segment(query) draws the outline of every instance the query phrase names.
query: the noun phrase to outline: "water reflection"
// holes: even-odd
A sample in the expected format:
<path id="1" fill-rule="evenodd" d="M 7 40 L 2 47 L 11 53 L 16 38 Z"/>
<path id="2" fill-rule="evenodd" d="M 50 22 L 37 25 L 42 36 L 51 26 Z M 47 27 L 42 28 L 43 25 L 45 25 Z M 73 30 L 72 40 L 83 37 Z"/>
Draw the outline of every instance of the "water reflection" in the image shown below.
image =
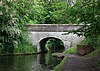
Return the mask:
<path id="1" fill-rule="evenodd" d="M 0 59 L 0 71 L 49 71 L 53 69 L 59 62 L 60 64 L 61 59 L 58 59 L 51 56 L 51 53 L 46 53 L 48 54 L 42 54 L 34 55 L 20 56 L 1 56 Z"/>

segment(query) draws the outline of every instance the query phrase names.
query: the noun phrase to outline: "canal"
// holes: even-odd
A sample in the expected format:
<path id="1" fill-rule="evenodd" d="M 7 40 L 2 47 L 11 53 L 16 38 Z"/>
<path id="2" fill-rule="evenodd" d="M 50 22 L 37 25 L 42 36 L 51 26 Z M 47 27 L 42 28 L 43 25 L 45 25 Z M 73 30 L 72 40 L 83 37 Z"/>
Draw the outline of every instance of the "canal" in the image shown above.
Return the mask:
<path id="1" fill-rule="evenodd" d="M 40 54 L 30 55 L 16 56 L 1 56 L 0 59 L 0 71 L 52 71 L 56 65 L 60 63 L 62 59 L 60 58 L 56 58 L 51 56 L 51 53 L 46 53 L 44 54 Z"/>

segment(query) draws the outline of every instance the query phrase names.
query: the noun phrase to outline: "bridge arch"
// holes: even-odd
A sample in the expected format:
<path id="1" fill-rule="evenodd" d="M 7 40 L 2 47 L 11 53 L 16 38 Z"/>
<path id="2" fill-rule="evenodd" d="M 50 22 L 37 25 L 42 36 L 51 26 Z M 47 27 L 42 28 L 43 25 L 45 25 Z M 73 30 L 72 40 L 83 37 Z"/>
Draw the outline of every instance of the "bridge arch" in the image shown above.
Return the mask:
<path id="1" fill-rule="evenodd" d="M 65 49 L 67 49 L 73 45 L 76 45 L 80 43 L 84 38 L 84 36 L 80 36 L 80 37 L 75 34 L 72 33 L 64 35 L 67 31 L 73 30 L 77 30 L 83 27 L 85 25 L 81 25 L 73 24 L 74 25 L 68 24 L 70 25 L 66 24 L 38 24 L 34 25 L 27 25 L 25 26 L 29 29 L 26 30 L 29 32 L 29 42 L 33 45 L 37 46 L 37 52 L 41 52 L 40 42 L 41 43 L 43 43 L 41 42 L 46 43 L 42 41 L 45 40 L 46 41 L 45 37 L 46 38 L 51 37 L 57 38 L 63 41 Z"/>
<path id="2" fill-rule="evenodd" d="M 60 50 L 62 47 L 63 51 L 65 49 L 64 45 L 64 41 L 62 39 L 55 37 L 46 37 L 41 39 L 40 38 L 38 45 L 38 52 L 45 52 L 45 45 L 49 39 L 54 39 L 56 41 L 61 41 L 62 43 L 62 44 L 61 48 L 59 46 L 54 48 L 57 48 Z M 56 49 L 56 50 L 57 50 L 58 49 Z"/>

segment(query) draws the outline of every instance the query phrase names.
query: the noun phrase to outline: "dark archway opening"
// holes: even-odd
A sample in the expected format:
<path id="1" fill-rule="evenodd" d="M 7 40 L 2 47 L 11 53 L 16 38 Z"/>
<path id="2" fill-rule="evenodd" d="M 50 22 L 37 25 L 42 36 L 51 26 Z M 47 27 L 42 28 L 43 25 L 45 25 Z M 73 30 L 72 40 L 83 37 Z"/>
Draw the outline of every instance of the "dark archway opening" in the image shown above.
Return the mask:
<path id="1" fill-rule="evenodd" d="M 49 51 L 56 52 L 60 52 L 64 51 L 64 45 L 62 41 L 62 40 L 59 39 L 54 37 L 49 37 L 42 39 L 39 43 L 39 44 L 41 52 L 45 52 Z"/>

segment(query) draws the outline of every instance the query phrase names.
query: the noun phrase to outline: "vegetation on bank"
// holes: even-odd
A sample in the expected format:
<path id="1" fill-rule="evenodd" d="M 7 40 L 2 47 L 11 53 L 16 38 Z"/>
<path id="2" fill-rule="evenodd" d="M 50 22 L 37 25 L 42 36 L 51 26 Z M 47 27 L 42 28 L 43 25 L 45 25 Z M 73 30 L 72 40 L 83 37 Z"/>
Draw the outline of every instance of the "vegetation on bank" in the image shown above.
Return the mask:
<path id="1" fill-rule="evenodd" d="M 1 0 L 0 3 L 0 47 L 1 53 L 11 53 L 18 52 L 23 49 L 24 50 L 20 52 L 27 52 L 27 47 L 29 47 L 30 46 L 30 49 L 32 49 L 30 45 L 30 44 L 28 45 L 27 40 L 24 34 L 24 30 L 25 30 L 23 25 L 28 23 L 37 24 L 37 23 L 39 24 L 43 23 L 41 24 L 47 23 L 54 24 L 54 23 L 58 24 L 60 21 L 60 23 L 64 23 L 65 21 L 63 20 L 66 20 L 64 16 L 67 13 L 64 11 L 67 11 L 65 6 L 64 6 L 66 2 L 66 6 L 67 6 L 67 2 L 63 1 L 55 0 L 57 1 L 53 0 L 52 1 L 51 3 L 51 0 L 49 1 L 33 0 L 27 1 L 29 0 Z M 26 44 L 26 47 L 25 46 Z M 22 47 L 23 46 L 25 47 Z"/>
<path id="2" fill-rule="evenodd" d="M 73 19 L 78 21 L 78 23 L 81 23 L 85 25 L 82 29 L 78 29 L 77 31 L 72 31 L 70 32 L 75 33 L 79 35 L 80 36 L 81 35 L 85 36 L 85 38 L 83 42 L 80 44 L 91 45 L 96 48 L 96 50 L 90 53 L 88 56 L 94 56 L 99 54 L 100 52 L 99 48 L 100 46 L 100 40 L 99 42 L 100 36 L 100 20 L 99 22 L 100 16 L 100 12 L 99 7 L 100 1 L 98 0 L 77 0 L 77 2 L 74 6 L 69 8 L 70 12 L 69 14 L 71 18 L 75 18 Z M 64 51 L 67 52 L 67 53 L 71 51 L 72 50 L 66 51 L 68 50 Z M 59 69 L 60 69 L 60 67 L 56 68 Z"/>
<path id="3" fill-rule="evenodd" d="M 84 26 L 82 29 L 78 29 L 77 31 L 73 31 L 73 33 L 75 33 L 79 35 L 80 36 L 81 35 L 85 36 L 85 38 L 90 40 L 92 42 L 88 43 L 94 47 L 96 47 L 100 42 L 100 40 L 98 43 L 98 40 L 100 37 L 99 38 L 100 34 L 100 21 L 99 23 L 100 13 L 99 7 L 100 1 L 98 0 L 86 0 L 88 1 L 84 0 L 77 0 L 77 4 L 76 2 L 75 6 L 71 7 L 71 9 L 73 12 L 74 13 L 70 13 L 71 17 L 75 17 L 77 21 L 77 18 L 79 22 L 85 25 Z"/>
<path id="4" fill-rule="evenodd" d="M 77 46 L 75 45 L 69 48 L 62 53 L 67 54 L 74 54 L 72 55 L 77 54 Z M 85 57 L 92 57 L 99 56 L 100 54 L 100 48 L 99 47 L 95 47 L 96 49 L 96 50 L 84 56 Z M 54 71 L 61 71 L 62 67 L 63 67 L 67 60 L 67 56 L 66 58 L 65 56 L 61 63 L 57 65 L 54 69 Z M 81 44 L 87 45 L 89 43 L 89 39 L 86 39 L 86 38 L 79 44 L 83 45 Z M 100 66 L 100 62 L 96 62 L 96 63 L 98 66 L 99 67 Z"/>
<path id="5" fill-rule="evenodd" d="M 1 53 L 12 53 L 17 50 L 19 51 L 18 52 L 22 49 L 24 50 L 21 52 L 27 52 L 27 49 L 30 51 L 31 47 L 30 44 L 28 45 L 27 40 L 24 34 L 24 29 L 23 25 L 28 23 L 35 24 L 45 24 L 43 23 L 52 24 L 59 24 L 63 23 L 64 24 L 69 23 L 67 24 L 73 23 L 80 24 L 80 23 L 84 24 L 84 27 L 81 29 L 76 30 L 78 31 L 71 31 L 74 33 L 78 34 L 79 36 L 81 35 L 85 36 L 85 38 L 90 40 L 91 42 L 87 44 L 92 45 L 95 47 L 99 47 L 100 45 L 100 40 L 99 42 L 100 36 L 100 21 L 99 23 L 100 16 L 100 12 L 99 7 L 100 1 L 98 0 L 76 0 L 76 2 L 73 2 L 69 0 L 68 1 L 62 0 L 43 0 L 29 0 L 31 1 L 25 0 L 1 0 L 0 3 L 0 47 Z M 30 49 L 27 48 L 28 47 L 22 48 L 22 46 L 26 46 L 25 45 L 30 46 Z M 14 50 L 15 48 L 16 50 Z"/>
<path id="6" fill-rule="evenodd" d="M 63 53 L 68 54 L 77 54 L 77 45 L 73 45 L 73 46 L 64 51 Z M 90 56 L 94 55 L 94 57 L 97 53 L 98 55 L 100 50 L 100 45 L 99 44 L 94 47 L 95 51 L 92 52 L 88 55 Z M 89 38 L 85 38 L 81 41 L 80 45 L 92 45 L 90 43 L 92 42 L 90 41 L 94 41 L 89 39 Z M 100 43 L 100 40 L 99 42 L 100 38 L 98 38 L 98 43 Z M 86 56 L 88 56 L 87 54 Z"/>
<path id="7" fill-rule="evenodd" d="M 96 50 L 88 55 L 86 56 L 95 56 L 99 54 L 100 54 L 100 18 L 100 9 L 99 11 L 100 5 L 100 1 L 98 0 L 76 0 L 76 1 L 73 6 L 71 3 L 73 2 L 67 2 L 63 0 L 27 0 L 0 0 L 0 54 L 17 53 L 25 53 L 36 52 L 36 49 L 32 45 L 28 43 L 27 37 L 25 34 L 23 25 L 28 24 L 26 23 L 33 24 L 45 24 L 43 23 L 50 24 L 68 24 L 72 23 L 79 24 L 81 23 L 85 25 L 84 26 L 82 29 L 78 29 L 77 31 L 73 31 L 71 32 L 80 35 L 78 36 L 82 35 L 86 38 L 81 44 L 91 45 L 96 48 Z M 65 59 L 53 70 L 58 71 L 60 71 L 61 68 L 64 64 L 66 62 L 67 58 L 63 58 Z M 76 53 L 76 47 L 71 47 L 73 48 L 70 48 L 63 53 L 74 54 Z M 51 47 L 56 45 L 55 44 L 50 42 L 50 46 L 49 44 L 49 40 L 46 45 L 46 47 L 49 51 L 49 49 L 54 49 Z M 66 0 L 69 1 L 71 0 Z M 58 43 L 57 41 L 56 43 Z M 57 44 L 56 46 L 58 46 Z"/>
<path id="8" fill-rule="evenodd" d="M 100 46 L 96 45 L 98 46 L 94 47 L 95 49 L 96 50 L 84 56 L 85 57 L 95 57 L 100 55 Z M 75 45 L 69 48 L 62 53 L 66 54 L 77 54 L 77 46 Z M 61 71 L 62 68 L 67 60 L 67 57 L 65 57 L 60 64 L 59 64 L 55 67 L 54 71 Z M 81 45 L 89 45 L 89 43 L 91 43 L 90 39 L 85 38 L 80 44 Z M 100 66 L 100 62 L 99 61 L 95 63 L 99 66 L 98 67 Z"/>
<path id="9" fill-rule="evenodd" d="M 69 48 L 62 53 L 66 54 L 77 54 L 77 47 L 78 46 L 74 45 L 73 46 Z"/>
<path id="10" fill-rule="evenodd" d="M 30 50 L 33 49 L 32 45 L 29 44 L 27 39 L 28 39 L 26 32 L 25 33 L 23 24 L 26 23 L 22 21 L 26 20 L 24 18 L 24 14 L 25 13 L 27 12 L 28 14 L 28 9 L 23 10 L 25 9 L 22 7 L 21 7 L 23 2 L 24 3 L 25 3 L 24 0 L 18 0 L 20 1 L 14 0 L 1 0 L 0 3 L 0 54 L 5 54 L 19 52 L 34 52 Z M 24 11 L 24 13 L 22 12 Z"/>
<path id="11" fill-rule="evenodd" d="M 60 62 L 61 63 L 57 65 L 54 69 L 54 71 L 61 71 L 61 70 L 63 66 L 67 60 L 67 57 L 63 57 L 65 58 Z"/>

